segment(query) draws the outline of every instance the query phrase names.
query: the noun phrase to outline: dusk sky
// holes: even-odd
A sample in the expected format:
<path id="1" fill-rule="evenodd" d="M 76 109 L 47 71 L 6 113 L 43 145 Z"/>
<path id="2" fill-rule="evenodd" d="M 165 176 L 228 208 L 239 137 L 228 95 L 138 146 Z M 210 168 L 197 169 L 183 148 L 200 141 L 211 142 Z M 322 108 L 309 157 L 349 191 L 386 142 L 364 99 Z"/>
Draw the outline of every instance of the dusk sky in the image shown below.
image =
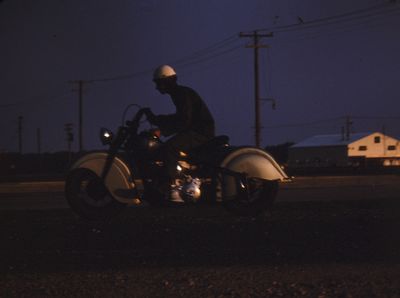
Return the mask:
<path id="1" fill-rule="evenodd" d="M 261 110 L 262 125 L 261 146 L 300 141 L 315 134 L 340 133 L 345 123 L 345 116 L 351 116 L 353 132 L 383 131 L 394 137 L 400 137 L 400 1 L 380 0 L 338 0 L 334 1 L 312 0 L 234 0 L 203 1 L 183 0 L 126 0 L 106 1 L 2 0 L 0 4 L 0 124 L 2 131 L 0 152 L 18 152 L 18 117 L 23 116 L 22 136 L 24 153 L 37 151 L 36 131 L 41 128 L 42 152 L 53 152 L 67 149 L 64 123 L 73 123 L 75 136 L 73 150 L 78 149 L 78 95 L 73 80 L 84 80 L 84 148 L 88 150 L 102 148 L 98 139 L 99 128 L 106 127 L 115 130 L 127 105 L 133 103 L 152 108 L 155 113 L 174 113 L 174 108 L 168 96 L 159 94 L 154 88 L 151 71 L 160 64 L 169 64 L 176 69 L 179 83 L 195 88 L 207 103 L 216 120 L 217 134 L 227 134 L 234 145 L 254 144 L 254 97 L 253 50 L 245 47 L 253 42 L 250 38 L 240 38 L 239 33 L 259 29 L 260 34 L 274 32 L 273 38 L 262 38 L 261 43 L 270 47 L 260 49 L 260 95 L 264 98 L 275 98 L 277 109 L 273 109 L 270 101 L 263 102 Z"/>

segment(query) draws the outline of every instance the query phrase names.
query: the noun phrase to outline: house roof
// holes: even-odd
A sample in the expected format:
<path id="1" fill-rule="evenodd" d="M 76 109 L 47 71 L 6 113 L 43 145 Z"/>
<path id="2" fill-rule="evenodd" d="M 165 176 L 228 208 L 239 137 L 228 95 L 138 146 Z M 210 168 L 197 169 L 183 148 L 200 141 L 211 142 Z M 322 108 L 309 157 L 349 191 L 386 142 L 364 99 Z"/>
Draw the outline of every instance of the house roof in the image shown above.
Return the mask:
<path id="1" fill-rule="evenodd" d="M 313 136 L 293 145 L 292 148 L 303 147 L 310 147 L 333 146 L 345 146 L 358 140 L 372 134 L 372 132 L 367 132 L 365 133 L 356 133 L 350 134 L 349 139 L 344 139 L 342 134 L 320 135 Z"/>

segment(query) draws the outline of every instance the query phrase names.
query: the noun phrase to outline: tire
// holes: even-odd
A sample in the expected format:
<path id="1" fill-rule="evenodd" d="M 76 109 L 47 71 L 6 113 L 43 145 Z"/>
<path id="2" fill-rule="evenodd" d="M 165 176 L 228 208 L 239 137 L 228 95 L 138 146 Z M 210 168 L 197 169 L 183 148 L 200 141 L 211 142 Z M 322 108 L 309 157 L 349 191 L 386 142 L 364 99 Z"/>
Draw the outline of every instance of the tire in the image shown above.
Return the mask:
<path id="1" fill-rule="evenodd" d="M 239 197 L 239 196 L 230 199 L 225 202 L 224 205 L 228 211 L 240 216 L 256 216 L 266 212 L 271 209 L 276 197 L 278 190 L 279 186 L 278 181 L 268 181 L 260 179 L 250 178 L 248 182 L 249 184 L 248 190 L 249 194 L 247 200 Z"/>
<path id="2" fill-rule="evenodd" d="M 78 168 L 73 170 L 68 174 L 65 185 L 65 190 L 66 198 L 72 210 L 83 219 L 94 221 L 104 221 L 110 219 L 120 212 L 125 205 L 115 200 L 107 190 L 103 182 L 97 174 L 90 170 L 85 168 Z"/>

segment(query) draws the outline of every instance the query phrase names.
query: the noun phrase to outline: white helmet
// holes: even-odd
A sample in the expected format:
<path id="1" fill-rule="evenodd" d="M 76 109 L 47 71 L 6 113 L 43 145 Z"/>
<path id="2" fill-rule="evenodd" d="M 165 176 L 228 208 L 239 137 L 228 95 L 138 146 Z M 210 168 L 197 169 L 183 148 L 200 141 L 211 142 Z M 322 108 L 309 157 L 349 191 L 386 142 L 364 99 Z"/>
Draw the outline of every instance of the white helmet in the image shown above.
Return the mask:
<path id="1" fill-rule="evenodd" d="M 164 79 L 169 77 L 176 76 L 176 72 L 175 71 L 171 66 L 167 65 L 161 65 L 155 70 L 153 76 L 153 80 L 155 80 Z"/>

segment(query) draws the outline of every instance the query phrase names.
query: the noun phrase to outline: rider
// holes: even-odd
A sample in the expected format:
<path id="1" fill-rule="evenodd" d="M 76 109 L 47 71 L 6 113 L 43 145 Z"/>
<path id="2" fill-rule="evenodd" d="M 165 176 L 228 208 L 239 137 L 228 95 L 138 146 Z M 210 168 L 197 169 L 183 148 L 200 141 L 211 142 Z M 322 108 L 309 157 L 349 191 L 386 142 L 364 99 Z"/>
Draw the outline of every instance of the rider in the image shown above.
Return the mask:
<path id="1" fill-rule="evenodd" d="M 176 168 L 180 150 L 185 152 L 210 140 L 215 136 L 215 129 L 214 120 L 209 110 L 204 102 L 198 94 L 192 89 L 186 86 L 178 85 L 177 80 L 177 75 L 174 69 L 168 65 L 161 65 L 154 71 L 153 80 L 157 90 L 162 94 L 168 94 L 176 108 L 176 113 L 167 115 L 154 115 L 149 108 L 145 109 L 146 116 L 150 123 L 159 127 L 163 136 L 173 136 L 166 141 L 163 152 L 164 154 L 165 172 L 163 173 L 159 187 L 160 192 L 164 193 L 168 193 L 176 175 Z M 171 201 L 176 199 L 169 198 Z"/>

